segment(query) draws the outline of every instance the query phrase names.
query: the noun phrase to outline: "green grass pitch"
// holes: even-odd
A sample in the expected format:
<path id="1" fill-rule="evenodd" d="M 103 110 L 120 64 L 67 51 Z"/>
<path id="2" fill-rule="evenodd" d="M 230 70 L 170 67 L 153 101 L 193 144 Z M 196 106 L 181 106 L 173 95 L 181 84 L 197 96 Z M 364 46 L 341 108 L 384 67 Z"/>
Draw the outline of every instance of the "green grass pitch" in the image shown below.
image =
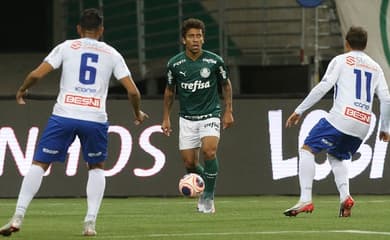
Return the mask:
<path id="1" fill-rule="evenodd" d="M 214 240 L 243 239 L 247 240 L 256 239 L 300 240 L 305 239 L 325 240 L 370 239 L 390 239 L 390 196 L 374 195 L 355 195 L 356 204 L 350 218 L 338 218 L 338 196 L 314 196 L 315 211 L 311 214 L 302 213 L 296 217 L 286 217 L 281 213 L 287 208 L 292 206 L 298 200 L 298 196 L 253 196 L 231 197 L 216 197 L 216 213 L 212 215 L 208 214 L 201 214 L 196 212 L 196 199 L 177 197 L 168 198 L 160 197 L 104 198 L 96 228 L 98 235 L 92 239 L 140 239 L 177 240 L 210 239 Z M 53 198 L 49 199 L 34 199 L 30 206 L 20 232 L 12 234 L 11 239 L 37 239 L 41 240 L 52 239 L 62 240 L 69 239 L 85 239 L 81 234 L 84 214 L 86 210 L 86 202 L 84 198 Z M 5 224 L 13 213 L 16 199 L 0 199 L 0 224 Z"/>

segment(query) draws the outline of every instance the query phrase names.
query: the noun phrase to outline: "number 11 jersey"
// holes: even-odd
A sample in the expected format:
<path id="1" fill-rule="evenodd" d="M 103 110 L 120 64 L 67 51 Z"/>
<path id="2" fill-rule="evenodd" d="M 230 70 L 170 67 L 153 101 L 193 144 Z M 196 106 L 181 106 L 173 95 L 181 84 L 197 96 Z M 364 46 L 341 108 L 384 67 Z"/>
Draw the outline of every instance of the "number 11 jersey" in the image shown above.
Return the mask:
<path id="1" fill-rule="evenodd" d="M 319 84 L 312 90 L 308 96 L 296 110 L 298 114 L 302 113 L 316 102 L 323 96 L 334 86 L 334 98 L 333 105 L 326 118 L 335 128 L 346 134 L 357 137 L 363 140 L 368 133 L 372 117 L 372 108 L 375 93 L 381 102 L 382 108 L 385 106 L 389 107 L 390 97 L 387 84 L 382 69 L 375 61 L 362 51 L 352 51 L 334 57 L 329 64 L 325 74 Z M 388 131 L 388 114 L 384 114 L 381 129 Z"/>

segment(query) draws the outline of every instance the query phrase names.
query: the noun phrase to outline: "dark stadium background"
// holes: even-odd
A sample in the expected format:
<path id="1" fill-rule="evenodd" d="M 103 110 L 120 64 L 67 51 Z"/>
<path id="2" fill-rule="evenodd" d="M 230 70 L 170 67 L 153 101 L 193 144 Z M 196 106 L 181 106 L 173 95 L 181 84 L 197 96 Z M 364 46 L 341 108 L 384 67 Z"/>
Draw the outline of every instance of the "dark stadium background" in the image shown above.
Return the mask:
<path id="1" fill-rule="evenodd" d="M 233 129 L 223 132 L 220 149 L 221 165 L 221 174 L 217 193 L 225 195 L 272 194 L 298 194 L 297 175 L 275 180 L 272 174 L 269 112 L 282 111 L 282 122 L 323 74 L 331 57 L 343 51 L 343 40 L 334 0 L 323 0 L 324 7 L 319 9 L 320 30 L 329 33 L 321 38 L 325 47 L 316 55 L 314 47 L 314 8 L 304 9 L 306 22 L 304 50 L 300 47 L 301 33 L 300 13 L 304 10 L 295 0 L 253 1 L 262 5 L 257 7 L 258 14 L 239 14 L 240 19 L 227 19 L 230 24 L 242 24 L 236 29 L 232 28 L 227 37 L 220 39 L 221 33 L 218 2 L 239 4 L 240 1 L 197 1 L 183 0 L 182 15 L 178 11 L 177 0 L 145 0 L 145 52 L 138 52 L 135 0 L 115 1 L 103 1 L 106 30 L 104 40 L 116 47 L 124 55 L 145 100 L 146 110 L 152 117 L 142 128 L 135 128 L 131 123 L 131 116 L 123 111 L 127 103 L 122 91 L 114 80 L 110 86 L 109 99 L 107 108 L 110 114 L 110 124 L 128 129 L 133 138 L 133 151 L 128 163 L 119 174 L 108 178 L 107 194 L 112 196 L 135 195 L 177 195 L 176 181 L 184 172 L 177 148 L 177 134 L 166 140 L 158 131 L 152 135 L 152 143 L 166 154 L 166 163 L 158 174 L 148 177 L 135 176 L 132 170 L 136 167 L 150 167 L 154 159 L 142 150 L 138 141 L 144 129 L 160 125 L 162 109 L 162 90 L 165 85 L 165 61 L 180 50 L 179 37 L 179 19 L 194 16 L 205 20 L 207 29 L 205 48 L 223 54 L 229 68 L 233 82 L 236 125 Z M 14 94 L 26 74 L 38 64 L 53 46 L 67 38 L 77 37 L 75 27 L 81 4 L 84 8 L 97 6 L 98 1 L 87 0 L 83 1 L 74 0 L 60 1 L 43 0 L 32 1 L 3 1 L 0 16 L 1 35 L 0 42 L 0 107 L 5 111 L 0 118 L 0 130 L 13 129 L 22 152 L 25 153 L 27 137 L 31 128 L 36 127 L 42 130 L 50 113 L 58 88 L 59 71 L 54 73 L 29 92 L 28 104 L 23 108 L 15 104 Z M 84 194 L 84 185 L 76 183 L 85 181 L 86 171 L 81 160 L 76 176 L 65 176 L 66 165 L 57 164 L 49 177 L 52 181 L 44 181 L 39 196 L 79 196 Z M 0 196 L 16 197 L 22 177 L 15 161 L 15 155 L 7 145 L 4 155 L 4 171 L 0 178 Z M 362 193 L 388 193 L 389 169 L 386 162 L 383 178 L 370 179 L 370 164 L 357 176 L 351 180 L 351 191 Z M 283 159 L 297 156 L 299 127 L 288 131 L 283 130 Z M 324 179 L 317 182 L 316 193 L 331 194 L 336 193 L 331 173 Z M 121 149 L 117 136 L 113 135 L 110 145 L 110 160 L 116 159 Z M 237 38 L 250 38 L 259 45 L 238 49 Z M 258 28 L 268 26 L 263 32 L 243 31 L 251 21 L 260 24 Z M 369 149 L 378 150 L 375 140 L 377 128 L 367 142 Z M 329 109 L 331 92 L 316 108 Z M 251 16 L 256 20 L 247 19 L 244 23 L 240 22 L 246 15 Z M 247 6 L 235 6 L 243 11 L 249 11 Z M 139 62 L 143 53 L 145 62 Z M 141 71 L 142 64 L 146 68 L 146 72 Z M 387 155 L 387 148 L 381 155 Z M 226 47 L 221 50 L 220 43 Z"/>
<path id="2" fill-rule="evenodd" d="M 51 0 L 41 0 L 39 1 L 2 1 L 0 20 L 1 32 L 2 32 L 0 40 L 1 41 L 0 48 L 0 53 L 23 52 L 46 52 L 52 47 L 52 28 L 53 22 L 52 7 L 53 5 Z"/>

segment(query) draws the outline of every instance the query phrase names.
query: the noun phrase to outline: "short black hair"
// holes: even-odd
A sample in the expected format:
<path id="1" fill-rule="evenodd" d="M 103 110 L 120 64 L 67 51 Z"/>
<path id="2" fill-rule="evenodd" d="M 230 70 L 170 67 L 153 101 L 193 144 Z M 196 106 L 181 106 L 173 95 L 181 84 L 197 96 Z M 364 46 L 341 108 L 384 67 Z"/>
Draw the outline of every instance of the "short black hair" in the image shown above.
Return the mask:
<path id="1" fill-rule="evenodd" d="M 88 8 L 83 11 L 80 18 L 79 24 L 81 27 L 82 28 L 86 30 L 95 30 L 102 26 L 103 24 L 103 16 L 99 10 L 95 8 Z"/>
<path id="2" fill-rule="evenodd" d="M 348 31 L 345 39 L 349 44 L 352 49 L 357 50 L 363 50 L 366 48 L 368 35 L 367 36 L 367 31 L 361 27 L 353 26 L 351 27 L 350 27 Z"/>
<path id="3" fill-rule="evenodd" d="M 182 37 L 186 37 L 185 36 L 189 29 L 193 28 L 197 29 L 201 29 L 204 36 L 205 34 L 205 25 L 203 21 L 199 19 L 193 18 L 187 18 L 183 23 L 181 31 Z"/>

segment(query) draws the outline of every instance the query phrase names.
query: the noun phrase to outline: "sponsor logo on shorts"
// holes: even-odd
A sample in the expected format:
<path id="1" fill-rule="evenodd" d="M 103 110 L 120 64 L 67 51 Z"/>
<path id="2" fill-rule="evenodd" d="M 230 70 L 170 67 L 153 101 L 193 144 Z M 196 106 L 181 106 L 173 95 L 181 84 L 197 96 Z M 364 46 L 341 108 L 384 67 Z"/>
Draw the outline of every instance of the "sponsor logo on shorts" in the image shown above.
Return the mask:
<path id="1" fill-rule="evenodd" d="M 54 155 L 60 153 L 58 152 L 60 151 L 51 149 L 45 148 L 44 148 L 41 150 L 45 153 Z"/>
<path id="2" fill-rule="evenodd" d="M 328 140 L 324 138 L 322 138 L 321 141 L 323 143 L 326 145 L 331 147 L 332 145 L 333 147 L 333 143 Z"/>
<path id="3" fill-rule="evenodd" d="M 211 122 L 206 124 L 205 123 L 204 128 L 213 128 L 217 131 L 219 131 L 220 126 L 219 125 L 217 122 Z"/>
<path id="4" fill-rule="evenodd" d="M 69 104 L 73 104 L 75 105 L 93 107 L 100 108 L 100 100 L 99 98 L 87 97 L 75 95 L 71 95 L 67 94 L 65 97 L 65 103 Z"/>
<path id="5" fill-rule="evenodd" d="M 91 157 L 98 157 L 102 155 L 102 152 L 97 152 L 95 153 L 88 153 L 88 156 Z"/>
<path id="6" fill-rule="evenodd" d="M 371 114 L 366 113 L 349 107 L 346 107 L 344 114 L 349 117 L 357 120 L 366 124 L 369 124 L 371 119 Z"/>

